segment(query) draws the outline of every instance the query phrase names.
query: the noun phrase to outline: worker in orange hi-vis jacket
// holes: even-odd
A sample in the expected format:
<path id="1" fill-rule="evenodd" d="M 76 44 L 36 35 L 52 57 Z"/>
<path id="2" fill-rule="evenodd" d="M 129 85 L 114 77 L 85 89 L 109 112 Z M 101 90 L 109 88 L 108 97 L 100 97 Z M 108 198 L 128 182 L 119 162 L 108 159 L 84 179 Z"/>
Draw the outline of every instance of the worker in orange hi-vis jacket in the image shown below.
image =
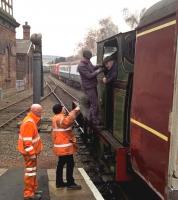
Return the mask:
<path id="1" fill-rule="evenodd" d="M 73 109 L 67 116 L 65 113 L 64 108 L 61 104 L 57 104 L 53 106 L 53 111 L 55 115 L 52 120 L 52 129 L 53 127 L 52 134 L 53 150 L 54 154 L 58 156 L 59 158 L 57 167 L 56 172 L 56 188 L 60 189 L 61 188 L 67 187 L 69 189 L 81 189 L 81 186 L 76 184 L 73 177 L 74 162 L 73 155 L 76 151 L 77 150 L 76 145 L 76 139 L 74 134 L 72 131 L 72 126 L 76 118 L 80 112 L 80 109 L 78 105 L 75 109 Z M 67 182 L 66 184 L 63 180 L 63 168 L 66 163 L 66 178 Z"/>
<path id="2" fill-rule="evenodd" d="M 42 191 L 37 191 L 37 180 L 36 176 L 37 166 L 37 156 L 41 151 L 43 146 L 38 132 L 38 128 L 37 127 L 40 121 L 42 112 L 42 108 L 41 105 L 37 104 L 33 104 L 30 111 L 24 119 L 20 127 L 20 130 L 18 142 L 18 148 L 19 152 L 23 155 L 25 164 L 24 183 L 24 200 L 37 200 L 41 199 L 42 193 Z"/>

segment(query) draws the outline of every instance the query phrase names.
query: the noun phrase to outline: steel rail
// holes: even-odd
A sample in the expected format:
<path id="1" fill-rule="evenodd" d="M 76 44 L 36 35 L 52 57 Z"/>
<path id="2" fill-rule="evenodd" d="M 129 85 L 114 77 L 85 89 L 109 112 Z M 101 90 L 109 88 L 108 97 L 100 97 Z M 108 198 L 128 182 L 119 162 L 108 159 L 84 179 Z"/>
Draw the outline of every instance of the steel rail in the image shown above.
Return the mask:
<path id="1" fill-rule="evenodd" d="M 50 76 L 49 78 L 52 82 L 53 80 L 53 84 L 54 83 L 66 93 L 70 96 L 77 102 L 79 102 L 79 100 L 75 97 L 63 87 L 56 83 L 58 82 L 54 81 Z"/>
<path id="2" fill-rule="evenodd" d="M 65 89 L 57 84 L 55 81 L 50 78 L 50 80 L 54 81 L 52 82 L 56 84 L 56 88 L 52 91 L 53 94 L 56 98 L 61 104 L 61 106 L 62 104 L 68 113 L 70 112 L 63 102 L 57 95 L 55 92 L 55 90 L 58 86 L 60 88 L 66 93 L 78 102 L 78 100 L 70 93 Z M 74 122 L 78 128 L 79 128 L 82 133 L 84 133 L 84 131 L 80 126 L 76 120 Z"/>
<path id="3" fill-rule="evenodd" d="M 9 108 L 14 105 L 20 103 L 20 102 L 25 100 L 33 96 L 34 95 L 30 95 L 26 97 L 17 101 L 10 104 L 0 109 L 0 111 L 2 111 Z"/>
<path id="4" fill-rule="evenodd" d="M 6 125 L 10 122 L 15 119 L 29 110 L 29 108 L 26 108 L 26 109 L 18 113 L 7 121 L 0 125 L 0 128 L 4 127 Z M 47 98 L 47 97 L 51 95 L 52 91 L 51 87 L 47 84 L 45 85 L 49 87 L 51 91 L 48 93 L 50 94 L 48 94 L 44 97 L 41 98 L 41 102 L 42 101 Z M 26 99 L 28 98 L 23 98 Z M 13 105 L 15 105 L 14 103 Z"/>
<path id="5" fill-rule="evenodd" d="M 7 106 L 4 107 L 0 109 L 0 111 L 2 111 L 9 108 L 14 105 L 20 103 L 20 102 L 25 100 L 33 96 L 33 94 L 30 95 L 17 101 L 7 105 Z M 43 88 L 46 88 L 47 84 L 45 80 L 45 87 Z"/>

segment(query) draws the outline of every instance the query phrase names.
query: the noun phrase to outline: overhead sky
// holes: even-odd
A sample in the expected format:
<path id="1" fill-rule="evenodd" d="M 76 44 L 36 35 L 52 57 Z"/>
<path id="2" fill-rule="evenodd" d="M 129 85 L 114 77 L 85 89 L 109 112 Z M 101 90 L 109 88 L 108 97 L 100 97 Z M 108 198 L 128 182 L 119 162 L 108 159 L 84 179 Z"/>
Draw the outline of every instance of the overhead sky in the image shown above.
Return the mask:
<path id="1" fill-rule="evenodd" d="M 42 33 L 43 50 L 43 54 L 48 55 L 64 56 L 68 56 L 73 55 L 76 46 L 78 42 L 82 41 L 87 32 L 88 29 L 92 27 L 96 27 L 99 20 L 106 17 L 111 17 L 114 23 L 118 25 L 119 31 L 123 32 L 130 30 L 128 26 L 124 23 L 122 12 L 123 8 L 128 8 L 132 12 L 137 10 L 139 11 L 143 8 L 147 8 L 151 6 L 160 0 L 92 0 L 13 0 L 14 12 L 13 14 L 16 21 L 23 25 L 27 21 L 31 28 L 31 33 Z M 16 29 L 17 34 L 17 38 L 22 38 L 22 26 Z"/>

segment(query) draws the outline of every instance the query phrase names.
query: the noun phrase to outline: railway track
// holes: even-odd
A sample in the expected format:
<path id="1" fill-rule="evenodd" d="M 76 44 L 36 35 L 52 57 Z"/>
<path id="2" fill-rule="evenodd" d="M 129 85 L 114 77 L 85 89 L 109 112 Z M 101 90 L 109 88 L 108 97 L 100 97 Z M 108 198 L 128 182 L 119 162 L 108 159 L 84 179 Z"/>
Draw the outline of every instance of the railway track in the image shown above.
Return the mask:
<path id="1" fill-rule="evenodd" d="M 70 110 L 72 106 L 72 101 L 77 101 L 78 99 L 73 95 L 66 90 L 66 88 L 60 87 L 56 83 L 51 80 L 48 80 L 49 89 L 46 93 L 45 97 L 42 99 L 41 104 L 44 110 L 44 116 L 41 123 L 40 132 L 41 137 L 44 144 L 44 148 L 38 159 L 38 163 L 39 168 L 47 169 L 56 167 L 57 158 L 54 155 L 52 151 L 51 134 L 51 121 L 50 119 L 53 115 L 52 110 L 52 106 L 56 103 L 60 101 L 66 108 L 66 110 Z M 76 167 L 83 167 L 102 194 L 106 200 L 136 200 L 133 198 L 128 197 L 122 187 L 111 179 L 109 180 L 106 174 L 103 173 L 102 166 L 95 159 L 91 154 L 87 144 L 84 143 L 82 137 L 83 131 L 81 127 L 80 128 L 76 121 L 74 131 L 76 134 L 78 146 L 79 147 L 78 152 L 75 156 L 75 161 Z M 0 143 L 0 152 L 2 152 L 0 155 L 0 168 L 4 167 L 6 168 L 14 166 L 17 167 L 22 167 L 23 161 L 21 155 L 17 152 L 16 148 L 18 136 L 17 120 L 21 120 L 24 116 L 25 112 L 10 122 L 0 130 L 0 134 L 1 138 Z"/>
<path id="2" fill-rule="evenodd" d="M 6 126 L 12 121 L 20 116 L 24 114 L 28 111 L 30 106 L 32 103 L 33 99 L 33 95 L 30 95 L 22 99 L 0 109 L 0 130 Z M 46 88 L 45 86 L 45 90 L 46 96 L 43 98 L 46 98 L 50 92 L 51 90 L 52 89 L 48 87 L 50 86 L 48 84 Z M 50 91 L 48 90 L 50 89 Z"/>
<path id="3" fill-rule="evenodd" d="M 9 105 L 0 110 L 0 114 L 1 118 L 0 119 L 0 138 L 1 136 L 0 145 L 0 168 L 18 167 L 22 167 L 23 165 L 23 161 L 22 156 L 18 153 L 17 148 L 18 133 L 19 129 L 19 125 L 21 122 L 32 103 L 32 96 L 28 96 L 22 100 Z M 52 149 L 50 141 L 51 139 L 49 134 L 43 134 L 42 136 L 45 146 L 44 150 L 39 160 L 39 166 L 43 168 L 54 168 L 56 160 L 50 149 Z M 51 91 L 54 89 L 48 84 L 45 89 L 45 96 L 41 99 L 41 103 L 45 108 L 49 107 L 51 101 L 52 101 L 51 106 L 56 100 L 53 96 L 53 99 L 51 96 Z M 51 131 L 50 126 L 51 122 L 48 118 L 43 121 L 42 124 L 41 130 L 45 132 L 43 133 L 50 133 Z M 45 113 L 46 116 L 51 115 L 52 117 L 52 113 L 53 112 L 48 109 Z M 47 154 L 49 159 L 50 158 L 48 162 L 46 162 L 46 156 Z M 4 116 L 6 117 L 1 117 Z"/>
<path id="4" fill-rule="evenodd" d="M 90 152 L 90 147 L 83 141 L 82 133 L 83 135 L 84 131 L 81 127 L 79 127 L 77 121 L 76 124 L 78 128 L 74 130 L 76 134 L 77 140 L 78 146 L 79 144 L 79 149 L 77 155 L 75 156 L 77 161 L 77 165 L 82 166 L 86 171 L 89 175 L 92 180 L 100 191 L 106 200 L 129 200 L 127 196 L 120 186 L 114 182 L 110 175 L 107 176 L 105 173 L 103 177 L 103 174 L 102 167 L 99 162 L 97 162 Z M 65 107 L 67 111 L 71 110 L 72 101 L 76 101 L 79 102 L 79 99 L 72 94 L 72 92 L 69 92 L 63 84 L 58 84 L 58 81 L 54 79 L 49 79 L 56 84 L 56 86 L 55 91 L 54 89 L 53 93 L 56 97 Z M 64 104 L 62 100 L 61 99 L 66 100 Z M 59 98 L 60 95 L 60 99 Z"/>
<path id="5" fill-rule="evenodd" d="M 14 103 L 1 109 L 0 114 L 1 118 L 0 123 L 0 138 L 1 136 L 0 145 L 0 168 L 18 167 L 22 167 L 23 161 L 21 155 L 18 153 L 17 148 L 18 133 L 19 129 L 18 122 L 20 124 L 25 115 L 29 108 L 32 103 L 32 95 L 22 100 Z M 52 152 L 51 135 L 50 136 L 51 130 L 51 118 L 53 115 L 52 110 L 52 106 L 60 101 L 63 102 L 58 97 L 58 96 L 55 92 L 56 88 L 56 84 L 53 82 L 48 80 L 47 88 L 45 92 L 45 96 L 41 100 L 41 104 L 44 111 L 40 127 L 40 133 L 44 144 L 44 148 L 39 158 L 39 168 L 56 168 L 56 158 Z M 66 110 L 70 109 L 66 105 Z"/>
<path id="6" fill-rule="evenodd" d="M 97 161 L 90 152 L 90 146 L 84 142 L 83 143 L 82 135 L 80 131 L 76 130 L 76 134 L 78 139 L 78 143 L 80 144 L 78 153 L 76 157 L 79 160 L 80 166 L 82 162 L 83 167 L 89 175 L 103 196 L 105 200 L 159 200 L 155 194 L 147 187 L 141 179 L 136 176 L 135 177 L 132 181 L 126 183 L 122 183 L 118 184 L 118 183 L 114 181 L 114 177 L 107 171 L 103 168 L 102 164 Z M 52 78 L 51 81 L 53 81 L 57 85 L 55 90 L 57 95 L 59 95 L 61 99 L 65 99 L 65 103 L 70 110 L 71 108 L 71 101 L 80 101 L 77 97 L 76 90 L 71 88 L 71 89 L 63 84 Z M 70 92 L 67 91 L 69 90 Z"/>

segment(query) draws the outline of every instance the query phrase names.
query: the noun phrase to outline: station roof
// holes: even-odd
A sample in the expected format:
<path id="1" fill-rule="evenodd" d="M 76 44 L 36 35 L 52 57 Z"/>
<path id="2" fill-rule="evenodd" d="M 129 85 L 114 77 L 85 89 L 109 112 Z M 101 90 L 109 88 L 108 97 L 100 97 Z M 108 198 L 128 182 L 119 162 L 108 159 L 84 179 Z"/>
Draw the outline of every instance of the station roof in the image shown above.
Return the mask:
<path id="1" fill-rule="evenodd" d="M 1 18 L 10 24 L 14 27 L 17 28 L 15 27 L 19 27 L 20 24 L 12 17 L 14 16 L 12 16 L 6 12 L 0 7 L 0 18 Z"/>
<path id="2" fill-rule="evenodd" d="M 28 54 L 32 44 L 30 40 L 18 39 L 16 41 L 16 53 L 23 54 Z"/>
<path id="3" fill-rule="evenodd" d="M 140 28 L 150 24 L 154 22 L 159 21 L 159 20 L 172 15 L 176 12 L 177 4 L 177 0 L 162 0 L 155 4 L 146 11 L 144 15 L 141 19 L 139 24 L 137 28 Z"/>

